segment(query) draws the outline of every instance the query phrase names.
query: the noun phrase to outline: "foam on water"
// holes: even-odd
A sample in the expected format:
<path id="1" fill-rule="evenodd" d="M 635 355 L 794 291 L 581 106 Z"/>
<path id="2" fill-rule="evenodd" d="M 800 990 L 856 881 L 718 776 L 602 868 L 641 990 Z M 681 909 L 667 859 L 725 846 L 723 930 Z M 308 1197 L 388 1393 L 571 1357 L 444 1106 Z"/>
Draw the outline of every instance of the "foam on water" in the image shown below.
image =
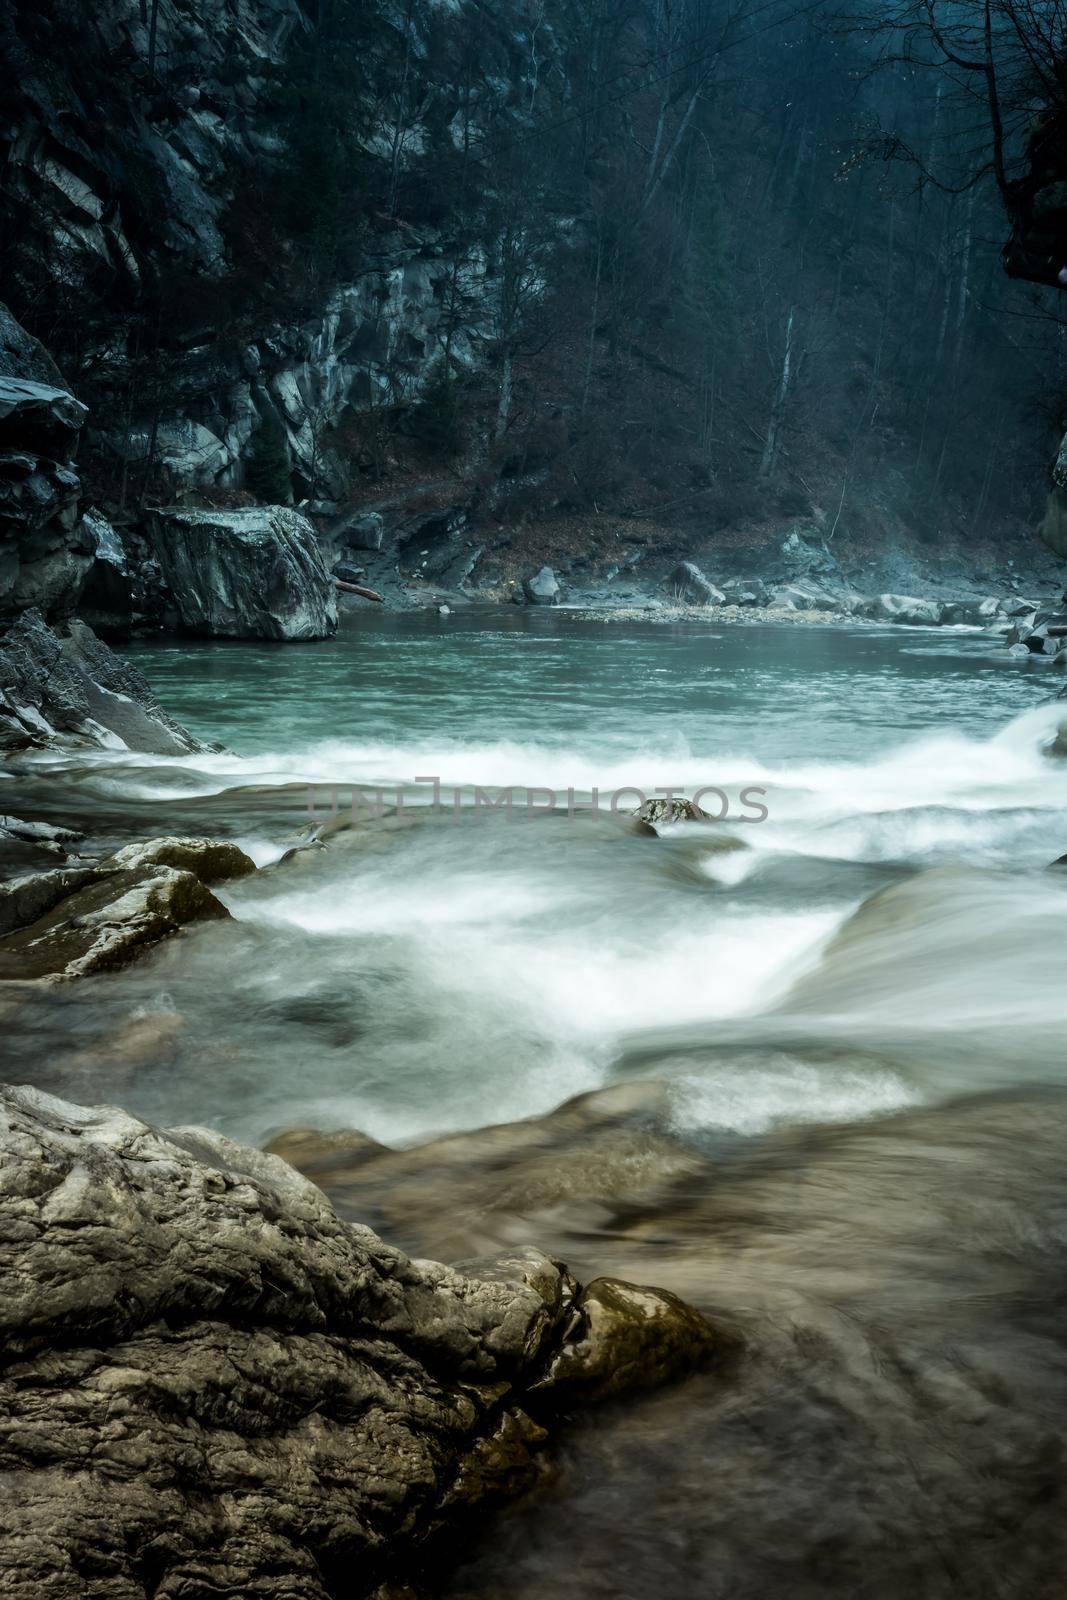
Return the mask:
<path id="1" fill-rule="evenodd" d="M 634 1048 L 674 1081 L 677 1125 L 752 1133 L 781 1122 L 865 1118 L 917 1100 L 1005 1083 L 1014 1061 L 1047 1076 L 1067 1021 L 1061 952 L 1067 945 L 1067 891 L 1033 872 L 1067 849 L 1067 763 L 1048 754 L 1067 705 L 1038 706 L 989 731 L 954 729 L 929 688 L 924 731 L 872 734 L 854 754 L 828 720 L 840 669 L 796 690 L 796 718 L 816 718 L 800 759 L 775 753 L 758 719 L 673 716 L 663 638 L 655 647 L 621 638 L 609 645 L 641 660 L 631 682 L 632 716 L 615 693 L 604 716 L 573 687 L 534 716 L 523 676 L 470 689 L 476 716 L 454 695 L 450 715 L 385 736 L 380 708 L 360 734 L 322 738 L 314 716 L 300 739 L 242 757 L 221 751 L 181 758 L 47 752 L 27 763 L 39 783 L 135 817 L 142 837 L 148 807 L 154 831 L 218 831 L 217 817 L 269 874 L 220 890 L 237 922 L 187 935 L 143 967 L 109 980 L 109 1006 L 143 1006 L 162 988 L 186 1021 L 178 1061 L 112 1098 L 145 1096 L 145 1111 L 178 1122 L 203 1117 L 252 1138 L 287 1122 L 347 1123 L 391 1141 L 546 1111 L 569 1095 L 605 1082 Z M 559 818 L 472 828 L 441 821 L 376 836 L 372 827 L 286 864 L 312 786 L 325 813 L 334 787 L 343 813 L 351 790 L 408 786 L 407 804 L 430 797 L 428 777 L 450 786 L 590 792 L 766 788 L 769 821 L 728 824 L 743 848 L 702 853 L 703 829 L 669 829 L 660 840 Z M 884 924 L 871 912 L 862 938 L 849 931 L 856 909 L 903 874 L 913 893 Z M 752 705 L 774 709 L 777 685 L 758 662 L 745 684 Z M 875 677 L 872 692 L 907 725 L 901 687 Z M 528 638 L 521 671 L 553 658 L 553 640 Z M 965 880 L 910 875 L 945 862 L 981 869 Z M 218 994 L 218 972 L 250 998 L 237 1007 Z M 955 679 L 943 689 L 951 709 L 962 693 Z M 470 672 L 487 643 L 474 636 Z"/>

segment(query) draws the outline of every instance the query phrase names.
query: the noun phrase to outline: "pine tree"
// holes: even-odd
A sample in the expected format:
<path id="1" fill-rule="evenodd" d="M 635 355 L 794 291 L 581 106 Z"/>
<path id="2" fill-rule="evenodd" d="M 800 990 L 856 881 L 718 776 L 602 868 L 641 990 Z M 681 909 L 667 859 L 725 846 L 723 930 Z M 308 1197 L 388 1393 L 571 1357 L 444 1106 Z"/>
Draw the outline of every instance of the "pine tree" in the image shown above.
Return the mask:
<path id="1" fill-rule="evenodd" d="M 289 451 L 282 426 L 272 416 L 263 420 L 251 437 L 244 463 L 244 485 L 262 504 L 289 504 L 292 499 Z"/>

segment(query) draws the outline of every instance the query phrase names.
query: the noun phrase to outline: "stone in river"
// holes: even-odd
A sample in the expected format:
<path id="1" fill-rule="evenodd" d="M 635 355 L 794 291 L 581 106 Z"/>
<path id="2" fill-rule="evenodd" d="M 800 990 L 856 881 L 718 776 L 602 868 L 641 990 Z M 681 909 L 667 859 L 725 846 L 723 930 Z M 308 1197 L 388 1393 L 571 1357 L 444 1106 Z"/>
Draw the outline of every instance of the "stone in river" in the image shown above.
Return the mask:
<path id="1" fill-rule="evenodd" d="M 561 1409 L 682 1376 L 729 1348 L 696 1313 L 666 1293 L 602 1279 L 584 1288 L 559 1264 L 532 1247 L 452 1268 L 408 1258 L 365 1227 L 341 1221 L 323 1194 L 283 1161 L 203 1129 L 159 1130 L 113 1107 L 87 1109 L 26 1089 L 0 1088 L 0 1305 L 5 1361 L 0 1378 L 0 1454 L 14 1493 L 0 1497 L 0 1589 L 8 1600 L 83 1600 L 88 1593 L 268 1597 L 311 1600 L 388 1590 L 422 1540 L 536 1481 L 540 1454 Z"/>

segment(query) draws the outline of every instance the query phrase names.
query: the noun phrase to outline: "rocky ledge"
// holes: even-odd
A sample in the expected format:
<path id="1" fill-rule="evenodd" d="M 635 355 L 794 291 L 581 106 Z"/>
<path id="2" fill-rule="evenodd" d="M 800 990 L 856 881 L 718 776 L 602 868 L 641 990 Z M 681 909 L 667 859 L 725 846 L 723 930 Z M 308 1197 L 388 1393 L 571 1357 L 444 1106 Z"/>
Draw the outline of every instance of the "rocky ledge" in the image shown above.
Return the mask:
<path id="1" fill-rule="evenodd" d="M 131 844 L 99 863 L 68 864 L 55 870 L 18 877 L 0 885 L 0 982 L 59 982 L 122 966 L 189 923 L 225 919 L 230 915 L 206 885 L 255 872 L 254 862 L 234 845 L 214 840 L 172 837 Z"/>
<path id="2" fill-rule="evenodd" d="M 560 1264 L 531 1249 L 454 1268 L 410 1260 L 363 1227 L 340 1220 L 321 1191 L 282 1161 L 200 1129 L 157 1130 L 113 1108 L 84 1109 L 22 1088 L 0 1092 L 0 1314 L 4 1334 L 0 1397 L 0 1465 L 13 1492 L 0 1498 L 0 1589 L 14 1600 L 230 1595 L 316 1600 L 372 1595 L 424 1552 L 431 1537 L 455 1535 L 471 1511 L 530 1485 L 560 1412 L 588 1399 L 672 1379 L 729 1352 L 699 1315 L 668 1294 L 602 1279 L 582 1288 Z"/>
<path id="3" fill-rule="evenodd" d="M 164 711 L 143 675 L 104 644 L 84 622 L 72 621 L 64 638 L 48 627 L 39 611 L 27 610 L 0 640 L 0 751 L 60 745 L 135 750 L 153 754 L 178 755 L 204 750 L 204 746 Z"/>

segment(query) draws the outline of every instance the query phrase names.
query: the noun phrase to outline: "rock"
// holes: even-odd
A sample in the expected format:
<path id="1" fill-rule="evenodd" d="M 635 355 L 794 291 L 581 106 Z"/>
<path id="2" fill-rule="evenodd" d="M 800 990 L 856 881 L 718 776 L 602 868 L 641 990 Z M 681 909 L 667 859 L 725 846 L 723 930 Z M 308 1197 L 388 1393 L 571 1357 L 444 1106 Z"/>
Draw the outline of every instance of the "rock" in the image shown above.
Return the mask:
<path id="1" fill-rule="evenodd" d="M 336 547 L 346 547 L 351 550 L 377 552 L 382 550 L 385 536 L 385 525 L 382 517 L 379 513 L 354 511 L 340 515 L 330 526 L 329 535 Z"/>
<path id="2" fill-rule="evenodd" d="M 1036 612 L 1037 608 L 1034 603 L 1020 597 L 1014 597 L 1000 602 L 999 609 L 1002 614 L 1011 619 L 1021 618 Z"/>
<path id="3" fill-rule="evenodd" d="M 214 510 L 171 507 L 151 513 L 150 538 L 184 628 L 193 633 L 210 637 L 305 641 L 329 637 L 337 630 L 336 594 L 308 519 L 290 507 L 274 506 L 240 510 Z"/>
<path id="4" fill-rule="evenodd" d="M 361 585 L 366 576 L 366 568 L 346 561 L 338 561 L 331 569 L 331 575 L 349 584 L 356 585 Z"/>
<path id="5" fill-rule="evenodd" d="M 314 1600 L 386 1585 L 426 1534 L 523 1486 L 560 1408 L 677 1376 L 724 1348 L 701 1320 L 669 1295 L 602 1280 L 583 1290 L 559 1265 L 532 1248 L 453 1269 L 407 1258 L 363 1227 L 341 1222 L 321 1192 L 280 1160 L 201 1129 L 157 1130 L 116 1109 L 78 1107 L 28 1089 L 0 1089 L 0 1311 L 6 1360 L 0 1382 L 0 1452 L 19 1494 L 0 1501 L 0 1589 L 12 1600 L 81 1600 L 90 1589 L 119 1594 L 269 1596 Z"/>
<path id="6" fill-rule="evenodd" d="M 46 350 L 17 323 L 5 306 L 0 305 L 0 617 L 9 618 L 28 606 L 41 606 L 49 614 L 68 615 L 76 602 L 89 562 L 89 546 L 77 527 L 77 504 L 81 483 L 72 463 L 78 435 L 88 412 L 70 392 Z"/>
<path id="7" fill-rule="evenodd" d="M 40 613 L 30 609 L 0 640 L 0 749 L 15 749 L 38 745 L 87 745 L 103 748 L 125 748 L 155 754 L 183 754 L 204 749 L 196 739 L 163 711 L 143 675 L 102 643 L 83 622 L 71 622 L 67 638 L 61 638 L 46 625 Z"/>
<path id="8" fill-rule="evenodd" d="M 714 819 L 686 797 L 654 797 L 645 801 L 632 815 L 637 821 L 656 826 L 671 825 L 682 822 L 711 823 Z"/>
<path id="9" fill-rule="evenodd" d="M 121 534 L 97 511 L 88 509 L 83 513 L 82 524 L 92 541 L 93 553 L 78 604 L 79 617 L 96 631 L 111 637 L 123 637 L 139 629 L 159 628 L 164 620 L 165 594 L 161 568 L 139 536 L 127 531 Z"/>
<path id="10" fill-rule="evenodd" d="M 696 605 L 722 605 L 726 599 L 724 592 L 709 581 L 705 575 L 695 563 L 685 561 L 675 567 L 667 581 L 668 587 L 674 590 L 679 600 L 685 603 Z"/>
<path id="11" fill-rule="evenodd" d="M 983 626 L 998 615 L 1014 617 L 1025 615 L 1028 608 L 1025 602 L 1006 602 L 1002 605 L 995 599 L 978 600 L 969 599 L 948 602 L 943 605 L 940 620 L 943 625 L 958 625 Z"/>
<path id="12" fill-rule="evenodd" d="M 47 914 L 59 903 L 90 884 L 98 882 L 108 874 L 95 867 L 63 867 L 55 870 L 30 874 L 0 884 L 0 936 L 31 924 Z"/>
<path id="13" fill-rule="evenodd" d="M 438 616 L 446 617 L 451 615 L 451 608 L 446 604 L 442 604 L 437 607 Z"/>
<path id="14" fill-rule="evenodd" d="M 72 845 L 83 839 L 84 835 L 79 831 L 39 821 L 24 820 L 8 814 L 0 816 L 0 828 L 7 834 L 31 843 L 55 844 L 61 846 Z"/>
<path id="15" fill-rule="evenodd" d="M 795 582 L 775 590 L 770 597 L 770 605 L 781 608 L 808 611 L 827 611 L 838 612 L 846 609 L 843 594 L 831 592 L 825 585 L 809 579 L 800 579 Z"/>
<path id="16" fill-rule="evenodd" d="M 1031 652 L 1028 646 L 1024 643 L 1015 643 L 1009 646 L 1008 652 L 1009 656 L 1015 659 L 1029 660 L 1031 656 Z"/>
<path id="17" fill-rule="evenodd" d="M 915 626 L 936 626 L 941 621 L 941 605 L 936 601 L 893 594 L 881 594 L 872 603 L 869 614 L 877 620 Z"/>
<path id="18" fill-rule="evenodd" d="M 229 918 L 229 913 L 193 873 L 164 866 L 101 872 L 54 902 L 34 921 L 0 938 L 0 981 L 64 981 L 126 964 L 146 947 L 163 940 L 193 921 Z M 28 887 L 23 893 L 28 897 L 34 892 Z"/>
<path id="19" fill-rule="evenodd" d="M 134 871 L 160 865 L 195 874 L 203 884 L 211 884 L 251 874 L 257 870 L 253 860 L 233 843 L 203 838 L 162 837 L 127 845 L 108 858 L 102 865 L 115 870 Z"/>
<path id="20" fill-rule="evenodd" d="M 692 1151 L 671 1134 L 669 1096 L 663 1082 L 630 1081 L 573 1098 L 543 1117 L 479 1128 L 399 1149 L 384 1147 L 360 1132 L 299 1130 L 272 1139 L 269 1150 L 284 1157 L 327 1193 L 340 1213 L 354 1220 L 369 1220 L 414 1253 L 456 1260 L 513 1237 L 518 1218 L 528 1230 L 531 1217 L 544 1212 L 556 1218 L 562 1209 L 640 1198 L 670 1180 L 693 1175 L 698 1165 Z"/>
<path id="21" fill-rule="evenodd" d="M 733 578 L 724 581 L 721 587 L 724 598 L 724 603 L 742 606 L 766 606 L 769 600 L 770 592 L 766 584 L 758 578 L 750 579 Z"/>
<path id="22" fill-rule="evenodd" d="M 780 554 L 790 572 L 798 575 L 812 576 L 841 577 L 840 565 L 822 538 L 813 534 L 803 535 L 799 529 L 793 529 L 780 546 Z"/>
<path id="23" fill-rule="evenodd" d="M 667 1291 L 640 1287 L 602 1277 L 590 1283 L 576 1298 L 573 1310 L 578 1323 L 567 1342 L 550 1363 L 536 1391 L 548 1395 L 551 1405 L 567 1405 L 577 1399 L 608 1399 L 631 1391 L 661 1386 L 669 1378 L 707 1364 L 712 1357 L 731 1354 L 734 1346 L 716 1339 L 704 1318 Z"/>
<path id="24" fill-rule="evenodd" d="M 523 592 L 528 605 L 555 605 L 562 599 L 562 588 L 553 570 L 545 565 L 532 577 L 523 580 Z"/>

